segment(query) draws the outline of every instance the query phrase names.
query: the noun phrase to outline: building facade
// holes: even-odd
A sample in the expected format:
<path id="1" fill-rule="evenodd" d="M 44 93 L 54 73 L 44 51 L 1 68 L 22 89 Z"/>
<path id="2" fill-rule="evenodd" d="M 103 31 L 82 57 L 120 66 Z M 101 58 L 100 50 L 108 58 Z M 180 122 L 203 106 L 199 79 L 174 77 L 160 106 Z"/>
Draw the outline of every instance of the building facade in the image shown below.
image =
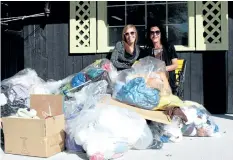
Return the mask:
<path id="1" fill-rule="evenodd" d="M 116 42 L 121 39 L 121 32 L 125 24 L 135 24 L 139 33 L 139 44 L 143 46 L 145 42 L 145 32 L 148 20 L 154 18 L 158 19 L 164 23 L 169 41 L 174 43 L 179 57 L 187 60 L 187 68 L 185 78 L 184 95 L 184 99 L 191 100 L 204 104 L 207 109 L 212 113 L 233 113 L 233 50 L 232 46 L 233 28 L 233 17 L 232 12 L 229 8 L 232 2 L 216 1 L 201 1 L 195 2 L 191 1 L 177 2 L 156 1 L 146 2 L 130 2 L 79 1 L 75 2 L 51 2 L 51 15 L 47 18 L 33 18 L 19 23 L 21 24 L 20 34 L 9 36 L 10 33 L 4 31 L 4 34 L 6 41 L 2 42 L 2 58 L 1 79 L 7 78 L 13 75 L 22 69 L 27 67 L 35 69 L 40 77 L 46 80 L 51 79 L 58 80 L 77 72 L 93 62 L 97 59 L 104 58 L 110 53 Z M 19 2 L 11 2 L 12 16 L 26 15 L 38 12 L 43 8 L 43 2 L 24 2 L 32 7 L 27 7 L 23 5 L 21 13 L 12 9 L 17 7 Z M 15 22 L 18 26 L 19 22 Z"/>

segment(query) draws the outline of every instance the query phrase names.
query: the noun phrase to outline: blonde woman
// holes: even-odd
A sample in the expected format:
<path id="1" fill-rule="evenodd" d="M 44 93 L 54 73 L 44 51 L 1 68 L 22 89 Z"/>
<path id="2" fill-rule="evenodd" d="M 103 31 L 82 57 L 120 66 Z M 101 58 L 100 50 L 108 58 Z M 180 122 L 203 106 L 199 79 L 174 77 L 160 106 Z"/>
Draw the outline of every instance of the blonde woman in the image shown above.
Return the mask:
<path id="1" fill-rule="evenodd" d="M 137 46 L 138 34 L 136 28 L 134 25 L 126 25 L 123 30 L 122 35 L 122 41 L 117 42 L 115 47 L 113 51 L 110 59 L 113 64 L 117 69 L 117 70 L 130 69 L 133 64 L 133 63 L 139 59 L 140 51 L 140 49 L 138 45 Z"/>

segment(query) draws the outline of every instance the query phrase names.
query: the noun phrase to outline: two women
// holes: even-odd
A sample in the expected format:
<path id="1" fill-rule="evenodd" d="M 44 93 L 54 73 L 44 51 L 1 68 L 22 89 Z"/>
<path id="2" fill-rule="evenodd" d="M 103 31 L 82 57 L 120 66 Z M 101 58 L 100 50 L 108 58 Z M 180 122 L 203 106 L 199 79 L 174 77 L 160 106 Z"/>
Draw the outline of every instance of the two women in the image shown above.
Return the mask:
<path id="1" fill-rule="evenodd" d="M 165 32 L 163 27 L 159 24 L 153 23 L 155 24 L 150 24 L 147 31 L 147 43 L 144 49 L 141 49 L 137 44 L 138 36 L 136 28 L 134 25 L 127 25 L 123 30 L 122 37 L 122 41 L 118 42 L 117 43 L 112 53 L 111 60 L 114 66 L 119 70 L 127 69 L 131 67 L 135 61 L 141 58 L 148 56 L 152 56 L 161 60 L 165 62 L 166 66 L 166 70 L 169 74 L 169 82 L 173 92 L 174 94 L 176 90 L 175 79 L 175 69 L 176 69 L 178 65 L 177 60 L 178 57 L 175 50 L 174 46 L 168 43 L 166 36 L 166 32 Z"/>

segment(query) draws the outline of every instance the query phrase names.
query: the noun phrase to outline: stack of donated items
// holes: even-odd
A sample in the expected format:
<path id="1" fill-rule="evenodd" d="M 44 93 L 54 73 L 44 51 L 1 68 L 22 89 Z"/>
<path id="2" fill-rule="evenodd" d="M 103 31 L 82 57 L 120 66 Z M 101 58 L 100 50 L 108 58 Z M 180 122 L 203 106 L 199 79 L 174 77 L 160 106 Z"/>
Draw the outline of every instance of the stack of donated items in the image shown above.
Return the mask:
<path id="1" fill-rule="evenodd" d="M 199 103 L 187 100 L 183 101 L 178 97 L 172 94 L 168 80 L 164 62 L 152 57 L 145 57 L 134 64 L 131 69 L 127 69 L 122 71 L 117 71 L 108 59 L 101 59 L 96 61 L 79 72 L 58 81 L 53 80 L 45 81 L 38 77 L 37 73 L 32 69 L 24 69 L 12 77 L 1 82 L 1 99 L 5 99 L 1 105 L 2 124 L 4 144 L 6 153 L 41 157 L 49 157 L 64 150 L 75 153 L 84 151 L 90 160 L 100 160 L 115 159 L 122 156 L 130 149 L 142 150 L 151 149 L 162 149 L 164 143 L 176 143 L 181 141 L 184 136 L 207 137 L 220 136 L 218 125 L 214 122 L 210 113 Z M 36 147 L 41 149 L 32 149 Z"/>

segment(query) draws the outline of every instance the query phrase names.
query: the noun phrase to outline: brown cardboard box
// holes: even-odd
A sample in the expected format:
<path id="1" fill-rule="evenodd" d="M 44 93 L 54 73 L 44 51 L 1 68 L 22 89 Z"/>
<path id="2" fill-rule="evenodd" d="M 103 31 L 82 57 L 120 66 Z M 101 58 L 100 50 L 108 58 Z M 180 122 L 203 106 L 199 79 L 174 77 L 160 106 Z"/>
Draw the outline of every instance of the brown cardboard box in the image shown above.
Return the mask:
<path id="1" fill-rule="evenodd" d="M 5 138 L 5 153 L 14 154 L 25 155 L 39 157 L 49 157 L 64 150 L 64 146 L 65 132 L 64 133 L 65 123 L 64 116 L 62 111 L 63 101 L 63 96 L 59 95 L 31 95 L 30 102 L 31 108 L 37 110 L 38 116 L 42 119 L 36 119 L 14 118 L 6 117 L 2 119 L 3 121 L 3 130 Z M 42 111 L 49 113 L 48 105 L 49 103 L 51 112 L 54 117 L 44 119 Z"/>
<path id="2" fill-rule="evenodd" d="M 148 120 L 149 120 L 165 124 L 170 124 L 171 122 L 171 120 L 169 116 L 163 113 L 163 111 L 155 111 L 147 110 L 139 108 L 125 104 L 115 100 L 108 96 L 104 97 L 100 102 L 101 103 L 105 103 L 107 104 L 116 106 L 129 109 L 132 110 L 136 112 L 144 118 Z"/>

